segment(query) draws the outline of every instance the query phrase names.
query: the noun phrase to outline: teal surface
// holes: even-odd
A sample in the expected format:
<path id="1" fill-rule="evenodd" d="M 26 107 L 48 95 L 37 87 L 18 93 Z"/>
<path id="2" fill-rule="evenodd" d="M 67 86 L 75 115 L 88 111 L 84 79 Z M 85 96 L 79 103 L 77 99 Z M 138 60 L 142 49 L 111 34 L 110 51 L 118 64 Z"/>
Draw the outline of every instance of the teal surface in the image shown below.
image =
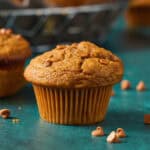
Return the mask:
<path id="1" fill-rule="evenodd" d="M 20 119 L 20 123 L 16 124 L 13 124 L 11 119 L 4 120 L 0 118 L 0 150 L 69 150 L 150 150 L 150 125 L 143 125 L 143 117 L 145 109 L 150 112 L 150 90 L 150 70 L 149 66 L 150 60 L 150 38 L 146 35 L 141 35 L 133 33 L 129 33 L 125 27 L 121 26 L 120 22 L 118 22 L 109 35 L 108 39 L 104 45 L 105 47 L 110 49 L 119 56 L 123 59 L 125 66 L 125 73 L 124 78 L 131 81 L 132 87 L 129 91 L 121 91 L 119 84 L 114 87 L 116 95 L 111 98 L 106 118 L 103 122 L 96 125 L 90 126 L 68 126 L 49 124 L 41 120 L 39 116 L 33 91 L 31 86 L 29 85 L 13 97 L 2 99 L 0 99 L 0 108 L 9 108 L 12 112 L 12 117 L 16 117 Z M 91 131 L 98 125 L 102 126 L 107 134 L 113 130 L 119 127 L 124 128 L 128 135 L 121 143 L 113 144 L 108 144 L 106 141 L 106 136 L 102 137 L 96 138 L 91 137 Z M 148 89 L 144 92 L 137 92 L 135 89 L 136 84 L 141 80 L 144 80 Z M 21 106 L 21 109 L 17 108 Z"/>

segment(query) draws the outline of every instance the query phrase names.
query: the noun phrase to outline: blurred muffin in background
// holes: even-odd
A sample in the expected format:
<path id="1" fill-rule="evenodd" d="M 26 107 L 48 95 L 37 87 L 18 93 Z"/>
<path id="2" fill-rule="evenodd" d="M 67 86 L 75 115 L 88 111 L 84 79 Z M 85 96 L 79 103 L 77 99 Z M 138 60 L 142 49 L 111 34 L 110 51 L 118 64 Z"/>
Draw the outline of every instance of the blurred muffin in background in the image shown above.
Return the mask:
<path id="1" fill-rule="evenodd" d="M 112 86 L 117 83 L 122 79 L 123 73 L 123 65 L 121 60 L 116 56 L 109 51 L 90 42 L 86 41 L 83 41 L 79 43 L 73 43 L 69 45 L 59 45 L 54 49 L 36 57 L 32 59 L 30 63 L 27 67 L 24 73 L 26 80 L 32 83 L 37 101 L 40 114 L 41 118 L 48 122 L 62 124 L 79 124 L 77 125 L 93 124 L 97 122 L 102 121 L 105 117 L 107 111 L 108 105 L 112 90 Z"/>
<path id="2" fill-rule="evenodd" d="M 135 27 L 149 27 L 150 25 L 150 0 L 131 0 L 129 4 L 129 6 L 126 13 L 126 18 L 128 26 L 132 28 Z"/>
<path id="3" fill-rule="evenodd" d="M 20 35 L 19 34 L 15 34 L 9 29 L 0 29 L 0 97 L 9 96 L 15 94 L 19 89 L 23 87 L 26 82 L 25 81 L 23 75 L 24 69 L 24 65 L 27 58 L 31 55 L 31 51 L 29 43 Z"/>
<path id="4" fill-rule="evenodd" d="M 43 7 L 43 4 L 41 0 L 9 0 L 9 3 L 18 8 L 38 8 Z"/>
<path id="5" fill-rule="evenodd" d="M 106 3 L 116 1 L 114 0 L 81 0 L 84 1 L 84 4 L 95 4 Z"/>
<path id="6" fill-rule="evenodd" d="M 80 5 L 80 1 L 82 0 L 44 0 L 44 2 L 46 5 L 47 6 L 62 6 L 60 7 L 65 6 L 76 6 Z"/>
<path id="7" fill-rule="evenodd" d="M 66 6 L 77 6 L 91 4 L 96 4 L 108 2 L 109 2 L 113 0 L 44 0 L 45 4 L 48 6 L 63 6 L 61 7 Z"/>
<path id="8" fill-rule="evenodd" d="M 31 1 L 27 0 L 10 0 L 12 4 L 13 3 L 15 6 L 20 7 L 25 7 L 29 6 L 29 2 Z"/>

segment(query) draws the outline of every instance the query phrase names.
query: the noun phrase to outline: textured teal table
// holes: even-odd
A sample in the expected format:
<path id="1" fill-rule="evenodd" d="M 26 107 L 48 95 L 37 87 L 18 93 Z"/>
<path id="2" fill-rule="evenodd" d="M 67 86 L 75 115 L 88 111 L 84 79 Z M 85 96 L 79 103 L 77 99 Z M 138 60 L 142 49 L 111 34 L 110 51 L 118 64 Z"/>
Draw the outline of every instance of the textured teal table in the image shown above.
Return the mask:
<path id="1" fill-rule="evenodd" d="M 129 79 L 132 84 L 132 89 L 128 91 L 121 91 L 119 85 L 115 86 L 116 95 L 111 99 L 107 115 L 105 121 L 96 125 L 92 126 L 69 126 L 57 125 L 49 124 L 41 120 L 39 117 L 35 99 L 32 89 L 30 85 L 25 88 L 19 93 L 13 97 L 2 99 L 0 101 L 0 108 L 9 108 L 12 112 L 12 116 L 20 119 L 20 123 L 16 124 L 13 124 L 11 119 L 6 120 L 0 119 L 0 150 L 67 150 L 109 150 L 150 150 L 150 125 L 143 125 L 144 102 L 146 107 L 150 107 L 150 93 L 149 89 L 150 85 L 150 70 L 149 66 L 150 60 L 150 41 L 148 35 L 142 36 L 128 33 L 126 29 L 120 25 L 119 21 L 110 34 L 108 39 L 104 46 L 110 49 L 123 59 L 125 66 L 125 74 L 124 78 Z M 98 125 L 103 126 L 107 134 L 111 131 L 117 129 L 115 128 L 121 127 L 125 129 L 127 133 L 128 137 L 122 140 L 122 142 L 118 144 L 108 144 L 106 141 L 106 136 L 99 138 L 95 138 L 91 137 L 91 131 Z M 148 88 L 148 90 L 144 92 L 140 93 L 135 91 L 135 87 L 137 83 L 141 79 L 145 81 Z M 19 106 L 23 109 L 18 109 Z"/>

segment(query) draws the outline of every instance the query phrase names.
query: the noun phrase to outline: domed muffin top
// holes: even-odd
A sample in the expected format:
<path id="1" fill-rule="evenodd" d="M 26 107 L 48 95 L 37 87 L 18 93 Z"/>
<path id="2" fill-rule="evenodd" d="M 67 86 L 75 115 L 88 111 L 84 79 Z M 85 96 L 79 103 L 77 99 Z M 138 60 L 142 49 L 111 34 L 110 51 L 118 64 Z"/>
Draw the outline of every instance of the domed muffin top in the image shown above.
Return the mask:
<path id="1" fill-rule="evenodd" d="M 0 62 L 1 62 L 5 61 L 4 62 L 8 61 L 15 60 L 15 61 L 24 59 L 30 56 L 31 54 L 30 44 L 20 35 L 18 34 L 14 34 L 11 29 L 0 29 Z"/>
<path id="2" fill-rule="evenodd" d="M 99 47 L 92 43 L 88 42 L 81 42 L 79 43 L 74 43 L 70 45 L 59 45 L 54 49 L 32 59 L 30 63 L 26 69 L 24 75 L 27 80 L 35 84 L 53 87 L 77 88 L 88 87 L 96 87 L 101 86 L 112 85 L 115 83 L 120 81 L 123 75 L 123 66 L 122 62 L 119 58 L 103 48 Z"/>

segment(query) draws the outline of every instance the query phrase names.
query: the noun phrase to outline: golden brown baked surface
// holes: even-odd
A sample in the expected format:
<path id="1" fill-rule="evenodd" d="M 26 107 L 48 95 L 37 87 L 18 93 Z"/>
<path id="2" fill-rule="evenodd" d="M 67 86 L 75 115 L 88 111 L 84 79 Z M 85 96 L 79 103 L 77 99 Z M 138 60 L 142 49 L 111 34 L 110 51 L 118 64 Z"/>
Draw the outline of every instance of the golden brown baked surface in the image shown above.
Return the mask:
<path id="1" fill-rule="evenodd" d="M 31 55 L 31 52 L 30 45 L 22 36 L 18 34 L 15 34 L 11 31 L 13 30 L 7 29 L 0 29 L 0 62 L 3 63 L 1 62 L 13 61 L 13 60 L 15 61 L 25 59 Z"/>
<path id="2" fill-rule="evenodd" d="M 99 47 L 92 43 L 88 42 L 81 42 L 79 43 L 74 43 L 71 45 L 59 45 L 54 49 L 43 54 L 31 60 L 30 64 L 29 64 L 24 73 L 26 80 L 35 84 L 54 87 L 95 87 L 100 86 L 111 85 L 115 83 L 120 81 L 123 75 L 123 65 L 121 60 L 116 56 L 111 53 L 111 52 Z"/>

